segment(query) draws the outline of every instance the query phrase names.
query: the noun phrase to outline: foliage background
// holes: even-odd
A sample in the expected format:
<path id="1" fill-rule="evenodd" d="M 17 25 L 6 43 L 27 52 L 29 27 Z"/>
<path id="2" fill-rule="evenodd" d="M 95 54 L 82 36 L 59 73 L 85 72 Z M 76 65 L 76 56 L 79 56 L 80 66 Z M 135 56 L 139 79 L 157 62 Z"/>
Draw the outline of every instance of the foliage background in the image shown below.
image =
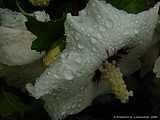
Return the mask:
<path id="1" fill-rule="evenodd" d="M 143 114 L 150 114 L 154 113 L 155 114 L 160 111 L 160 102 L 159 104 L 160 97 L 160 93 L 153 94 L 153 90 L 150 86 L 152 83 L 157 92 L 159 90 L 157 86 L 152 80 L 155 79 L 155 75 L 151 72 L 146 76 L 141 77 L 139 74 L 140 71 L 137 72 L 131 76 L 129 76 L 130 80 L 127 84 L 130 88 L 135 89 L 136 93 L 134 97 L 127 104 L 123 104 L 119 101 L 111 94 L 104 95 L 99 98 L 94 100 L 92 105 L 80 113 L 74 116 L 70 116 L 65 120 L 78 120 L 82 119 L 87 120 L 104 120 L 107 118 L 112 117 L 113 114 L 123 115 L 128 114 L 134 114 L 138 115 Z M 87 0 L 51 0 L 49 6 L 41 7 L 36 7 L 31 4 L 28 0 L 18 0 L 19 5 L 23 10 L 29 14 L 35 11 L 41 10 L 45 10 L 50 16 L 52 20 L 48 22 L 39 22 L 34 18 L 30 16 L 26 15 L 28 18 L 28 22 L 26 22 L 26 25 L 29 30 L 38 37 L 32 44 L 31 49 L 41 52 L 44 51 L 48 51 L 58 45 L 60 45 L 63 51 L 65 44 L 64 23 L 67 13 L 71 13 L 73 15 L 78 15 L 79 10 L 81 10 L 87 5 Z M 20 89 L 7 83 L 3 78 L 0 78 L 0 120 L 36 120 L 50 120 L 48 115 L 43 108 L 43 102 L 35 99 L 29 96 L 27 92 Z M 147 9 L 153 6 L 159 0 L 106 0 L 106 2 L 110 3 L 114 6 L 118 8 L 126 11 L 130 13 L 138 13 Z M 15 0 L 0 0 L 0 8 L 7 8 L 16 11 L 21 12 L 18 7 Z"/>

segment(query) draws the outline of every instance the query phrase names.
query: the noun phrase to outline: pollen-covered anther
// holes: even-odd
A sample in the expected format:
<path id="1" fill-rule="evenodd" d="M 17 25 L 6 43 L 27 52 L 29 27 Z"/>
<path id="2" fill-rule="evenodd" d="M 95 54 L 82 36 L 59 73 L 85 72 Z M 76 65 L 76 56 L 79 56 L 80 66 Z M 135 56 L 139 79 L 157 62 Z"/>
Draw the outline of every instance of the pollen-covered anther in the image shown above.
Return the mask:
<path id="1" fill-rule="evenodd" d="M 102 66 L 104 67 L 101 69 L 102 74 L 101 79 L 102 80 L 108 83 L 108 81 L 111 86 L 112 91 L 115 95 L 116 98 L 120 100 L 121 100 L 122 103 L 124 103 L 128 102 L 129 98 L 129 96 L 133 96 L 133 92 L 132 91 L 128 91 L 127 88 L 127 87 L 123 79 L 123 74 L 121 73 L 119 67 L 118 69 L 114 63 L 106 63 Z"/>
<path id="2" fill-rule="evenodd" d="M 29 1 L 33 4 L 31 5 L 38 6 L 48 6 L 50 1 L 51 0 L 31 0 Z"/>
<path id="3" fill-rule="evenodd" d="M 47 53 L 43 59 L 44 64 L 48 66 L 49 65 L 55 61 L 57 56 L 58 55 L 59 55 L 61 51 L 59 46 L 56 47 L 52 49 Z"/>

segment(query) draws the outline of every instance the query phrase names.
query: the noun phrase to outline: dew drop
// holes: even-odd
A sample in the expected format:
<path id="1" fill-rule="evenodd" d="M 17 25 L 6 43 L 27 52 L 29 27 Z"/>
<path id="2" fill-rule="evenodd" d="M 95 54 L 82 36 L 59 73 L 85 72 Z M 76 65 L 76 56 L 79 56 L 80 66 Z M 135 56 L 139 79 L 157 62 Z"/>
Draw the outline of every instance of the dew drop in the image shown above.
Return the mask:
<path id="1" fill-rule="evenodd" d="M 100 19 L 102 19 L 102 16 L 98 15 L 97 17 Z"/>
<path id="2" fill-rule="evenodd" d="M 127 31 L 123 33 L 125 34 L 123 35 L 128 35 L 130 33 Z"/>
<path id="3" fill-rule="evenodd" d="M 93 50 L 95 53 L 97 51 L 96 48 L 93 47 L 92 51 Z"/>
<path id="4" fill-rule="evenodd" d="M 78 48 L 81 49 L 85 48 L 82 46 L 83 45 L 78 44 Z"/>
<path id="5" fill-rule="evenodd" d="M 85 31 L 85 29 L 83 27 L 79 28 L 83 31 Z"/>
<path id="6" fill-rule="evenodd" d="M 54 76 L 57 80 L 58 77 L 59 76 L 55 74 Z"/>
<path id="7" fill-rule="evenodd" d="M 71 105 L 71 109 L 74 109 L 76 106 L 76 104 L 72 104 L 74 105 Z"/>
<path id="8" fill-rule="evenodd" d="M 97 29 L 98 25 L 94 25 L 93 28 Z"/>
<path id="9" fill-rule="evenodd" d="M 74 60 L 78 63 L 82 62 L 81 61 L 81 58 L 79 57 L 78 57 Z"/>
<path id="10" fill-rule="evenodd" d="M 59 97 L 57 96 L 54 97 L 56 98 L 54 99 L 59 100 Z"/>
<path id="11" fill-rule="evenodd" d="M 102 38 L 101 34 L 97 33 L 97 37 L 98 39 L 102 39 Z"/>
<path id="12" fill-rule="evenodd" d="M 109 19 L 108 19 L 106 23 L 107 28 L 109 29 L 113 28 L 113 21 Z"/>
<path id="13" fill-rule="evenodd" d="M 50 72 L 47 72 L 47 75 L 50 75 Z"/>
<path id="14" fill-rule="evenodd" d="M 92 3 L 92 6 L 95 7 L 97 5 L 94 3 Z"/>
<path id="15" fill-rule="evenodd" d="M 77 104 L 77 107 L 80 108 L 81 108 L 81 104 Z"/>
<path id="16" fill-rule="evenodd" d="M 94 44 L 98 41 L 94 38 L 91 38 L 92 45 L 93 44 Z"/>
<path id="17" fill-rule="evenodd" d="M 134 30 L 134 33 L 137 34 L 139 33 L 138 30 Z"/>
<path id="18" fill-rule="evenodd" d="M 64 74 L 65 79 L 70 80 L 72 80 L 74 77 L 71 71 L 65 71 Z"/>
<path id="19" fill-rule="evenodd" d="M 80 97 L 79 102 L 82 102 L 84 100 L 81 98 Z"/>
<path id="20" fill-rule="evenodd" d="M 80 90 L 83 91 L 86 89 L 83 87 L 81 87 Z"/>
<path id="21" fill-rule="evenodd" d="M 65 54 L 61 54 L 61 59 L 65 59 L 66 55 Z"/>
<path id="22" fill-rule="evenodd" d="M 105 32 L 106 31 L 105 27 L 101 26 L 99 28 L 100 31 Z"/>
<path id="23" fill-rule="evenodd" d="M 63 116 L 65 116 L 66 112 L 63 111 L 61 114 Z"/>

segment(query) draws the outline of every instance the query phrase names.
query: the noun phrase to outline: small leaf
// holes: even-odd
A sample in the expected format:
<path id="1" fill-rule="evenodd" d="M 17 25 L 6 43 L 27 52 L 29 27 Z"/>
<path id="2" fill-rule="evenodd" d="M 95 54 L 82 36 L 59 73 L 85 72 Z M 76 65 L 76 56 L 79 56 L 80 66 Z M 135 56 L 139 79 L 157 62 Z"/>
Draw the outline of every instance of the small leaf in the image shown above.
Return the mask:
<path id="1" fill-rule="evenodd" d="M 26 25 L 30 31 L 38 37 L 35 41 L 33 41 L 31 49 L 34 50 L 41 51 L 48 50 L 50 48 L 52 44 L 60 38 L 64 36 L 64 23 L 65 17 L 61 19 L 56 21 L 42 22 L 38 21 L 34 18 L 32 17 L 28 17 L 28 22 L 26 22 Z"/>
<path id="2" fill-rule="evenodd" d="M 6 116 L 19 112 L 18 113 L 24 112 L 27 108 L 27 106 L 22 102 L 20 98 L 19 98 L 15 95 L 9 92 L 2 92 L 0 95 L 0 115 L 5 117 Z"/>
<path id="3" fill-rule="evenodd" d="M 149 6 L 153 5 L 153 1 L 149 0 L 107 0 L 107 1 L 117 8 L 120 9 L 124 10 L 130 13 L 136 13 L 141 12 L 148 8 Z"/>
<path id="4" fill-rule="evenodd" d="M 7 8 L 15 11 L 16 10 L 17 12 L 18 8 L 16 4 L 16 0 L 0 0 L 0 7 L 5 8 Z"/>

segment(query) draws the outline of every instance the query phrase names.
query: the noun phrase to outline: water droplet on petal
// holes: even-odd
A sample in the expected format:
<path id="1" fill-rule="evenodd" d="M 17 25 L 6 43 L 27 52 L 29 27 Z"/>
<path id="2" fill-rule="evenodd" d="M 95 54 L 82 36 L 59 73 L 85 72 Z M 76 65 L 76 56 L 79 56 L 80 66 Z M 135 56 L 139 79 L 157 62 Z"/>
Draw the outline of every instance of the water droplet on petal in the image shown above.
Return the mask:
<path id="1" fill-rule="evenodd" d="M 74 109 L 76 106 L 76 104 L 72 104 L 74 105 L 71 105 L 71 109 Z"/>
<path id="2" fill-rule="evenodd" d="M 97 49 L 93 47 L 94 48 L 92 49 L 95 53 L 97 50 Z"/>
<path id="3" fill-rule="evenodd" d="M 85 29 L 83 27 L 79 28 L 83 31 L 85 31 Z"/>
<path id="4" fill-rule="evenodd" d="M 94 7 L 97 5 L 93 2 L 92 5 Z"/>
<path id="5" fill-rule="evenodd" d="M 83 45 L 78 44 L 78 48 L 81 49 L 85 48 L 82 46 Z"/>
<path id="6" fill-rule="evenodd" d="M 107 28 L 109 29 L 113 28 L 113 21 L 109 19 L 108 19 L 106 23 Z"/>
<path id="7" fill-rule="evenodd" d="M 54 74 L 54 76 L 57 80 L 58 76 L 58 75 Z"/>
<path id="8" fill-rule="evenodd" d="M 98 39 L 102 39 L 102 35 L 98 33 L 97 32 L 97 37 Z"/>
<path id="9" fill-rule="evenodd" d="M 138 24 L 138 21 L 136 19 L 135 23 Z"/>
<path id="10" fill-rule="evenodd" d="M 107 30 L 102 26 L 100 26 L 99 29 L 100 31 L 105 32 Z"/>
<path id="11" fill-rule="evenodd" d="M 81 58 L 79 57 L 78 57 L 74 60 L 78 63 L 82 62 L 81 61 Z"/>
<path id="12" fill-rule="evenodd" d="M 98 41 L 94 38 L 91 38 L 92 45 L 93 44 L 94 44 Z"/>
<path id="13" fill-rule="evenodd" d="M 83 87 L 81 87 L 80 90 L 83 91 L 86 89 Z"/>
<path id="14" fill-rule="evenodd" d="M 123 33 L 125 34 L 123 35 L 128 35 L 130 33 L 127 31 Z"/>
<path id="15" fill-rule="evenodd" d="M 70 80 L 72 80 L 74 77 L 71 71 L 65 71 L 64 74 L 65 79 Z"/>
<path id="16" fill-rule="evenodd" d="M 100 19 L 102 19 L 102 16 L 98 15 L 97 17 Z"/>
<path id="17" fill-rule="evenodd" d="M 54 99 L 59 100 L 59 97 L 57 96 L 54 97 L 56 98 Z"/>
<path id="18" fill-rule="evenodd" d="M 50 75 L 50 72 L 47 72 L 47 75 Z"/>
<path id="19" fill-rule="evenodd" d="M 66 112 L 63 111 L 61 114 L 63 116 L 65 116 Z"/>
<path id="20" fill-rule="evenodd" d="M 78 107 L 81 108 L 81 104 L 78 104 Z"/>
<path id="21" fill-rule="evenodd" d="M 137 34 L 140 32 L 138 30 L 134 30 L 134 33 Z"/>
<path id="22" fill-rule="evenodd" d="M 61 59 L 64 59 L 66 57 L 65 54 L 61 54 Z"/>

